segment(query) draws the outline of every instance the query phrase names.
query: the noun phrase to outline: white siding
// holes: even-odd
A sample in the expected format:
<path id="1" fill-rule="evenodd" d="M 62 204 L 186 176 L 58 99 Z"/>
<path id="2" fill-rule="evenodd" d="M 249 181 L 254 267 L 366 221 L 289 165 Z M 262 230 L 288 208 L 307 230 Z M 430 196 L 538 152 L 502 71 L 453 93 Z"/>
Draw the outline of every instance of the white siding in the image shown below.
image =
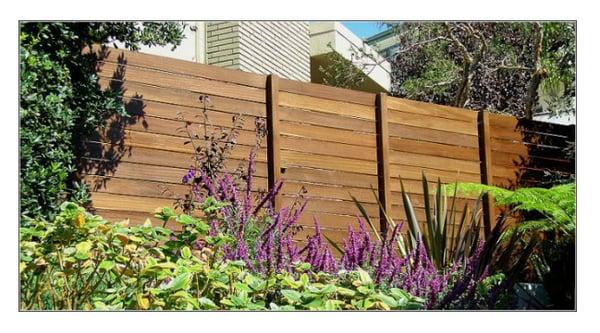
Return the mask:
<path id="1" fill-rule="evenodd" d="M 308 22 L 292 21 L 249 21 L 233 22 L 224 21 L 207 23 L 207 63 L 224 67 L 262 74 L 269 74 L 273 73 L 285 78 L 302 81 L 310 81 L 310 42 Z"/>

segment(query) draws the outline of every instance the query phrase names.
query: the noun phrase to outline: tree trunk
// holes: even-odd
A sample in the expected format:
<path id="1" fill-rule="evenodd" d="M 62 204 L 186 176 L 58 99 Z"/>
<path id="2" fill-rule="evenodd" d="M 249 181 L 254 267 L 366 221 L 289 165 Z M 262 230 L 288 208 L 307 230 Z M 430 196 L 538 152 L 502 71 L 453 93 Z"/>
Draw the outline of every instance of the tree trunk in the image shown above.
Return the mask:
<path id="1" fill-rule="evenodd" d="M 538 98 L 538 89 L 540 84 L 542 80 L 547 74 L 544 68 L 542 68 L 541 61 L 541 52 L 543 44 L 543 30 L 541 24 L 536 22 L 534 24 L 534 28 L 536 35 L 535 47 L 534 56 L 534 63 L 532 76 L 529 83 L 528 93 L 525 102 L 524 113 L 526 119 L 531 120 L 533 119 L 533 110 Z"/>

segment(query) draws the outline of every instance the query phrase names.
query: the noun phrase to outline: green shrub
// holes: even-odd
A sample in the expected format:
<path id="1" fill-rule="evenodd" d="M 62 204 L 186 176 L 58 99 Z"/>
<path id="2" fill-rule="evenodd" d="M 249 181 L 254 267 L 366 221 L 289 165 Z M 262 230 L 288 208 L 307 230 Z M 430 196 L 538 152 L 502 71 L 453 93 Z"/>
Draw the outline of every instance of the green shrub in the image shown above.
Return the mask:
<path id="1" fill-rule="evenodd" d="M 215 310 L 220 309 L 243 310 L 310 310 L 421 309 L 424 301 L 396 288 L 385 290 L 377 287 L 367 272 L 360 270 L 332 274 L 312 272 L 310 264 L 298 262 L 291 271 L 267 275 L 250 272 L 243 261 L 228 261 L 223 259 L 223 247 L 233 240 L 222 234 L 207 236 L 208 226 L 204 220 L 187 215 L 176 215 L 172 209 L 164 208 L 155 215 L 165 221 L 174 220 L 183 228 L 177 232 L 158 226 L 152 226 L 149 220 L 139 226 L 128 226 L 127 222 L 111 223 L 89 213 L 75 203 L 64 203 L 55 221 L 31 220 L 20 231 L 20 305 L 23 310 L 103 310 L 130 309 L 177 310 Z M 205 207 L 205 214 L 214 211 L 220 203 L 212 199 Z M 200 238 L 205 246 L 194 246 Z"/>

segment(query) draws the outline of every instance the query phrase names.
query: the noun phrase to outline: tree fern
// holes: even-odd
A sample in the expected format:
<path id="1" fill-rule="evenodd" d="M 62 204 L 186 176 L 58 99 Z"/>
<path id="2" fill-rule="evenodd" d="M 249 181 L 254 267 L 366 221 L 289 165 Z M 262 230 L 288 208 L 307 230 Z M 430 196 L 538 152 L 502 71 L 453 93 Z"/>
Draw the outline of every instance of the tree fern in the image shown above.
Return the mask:
<path id="1" fill-rule="evenodd" d="M 525 231 L 547 231 L 559 229 L 569 235 L 574 234 L 575 228 L 575 183 L 569 183 L 555 186 L 549 189 L 541 188 L 521 188 L 513 191 L 493 186 L 470 183 L 447 184 L 444 189 L 452 194 L 455 190 L 462 195 L 468 197 L 480 195 L 482 192 L 492 194 L 497 206 L 510 208 L 515 211 L 532 212 L 537 212 L 546 218 L 521 222 L 516 228 Z"/>

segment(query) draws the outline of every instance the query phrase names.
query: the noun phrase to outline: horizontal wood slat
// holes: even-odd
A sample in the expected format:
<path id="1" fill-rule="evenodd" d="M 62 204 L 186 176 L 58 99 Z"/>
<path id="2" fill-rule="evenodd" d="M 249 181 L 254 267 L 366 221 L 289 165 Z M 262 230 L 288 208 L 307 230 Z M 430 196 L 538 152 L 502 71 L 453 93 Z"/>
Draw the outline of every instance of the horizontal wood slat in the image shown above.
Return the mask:
<path id="1" fill-rule="evenodd" d="M 390 123 L 402 124 L 416 127 L 439 130 L 454 133 L 458 133 L 477 136 L 478 132 L 476 124 L 472 123 L 442 118 L 425 116 L 417 114 L 402 112 L 392 110 L 388 112 L 388 118 Z"/>
<path id="2" fill-rule="evenodd" d="M 374 105 L 373 107 L 345 102 L 329 100 L 302 95 L 293 94 L 285 92 L 280 92 L 280 105 L 287 107 L 318 111 L 328 113 L 332 113 L 341 116 L 345 116 L 370 120 L 375 120 L 375 116 Z"/>
<path id="3" fill-rule="evenodd" d="M 150 101 L 163 103 L 179 107 L 183 106 L 191 108 L 200 112 L 205 107 L 209 110 L 222 111 L 236 114 L 238 113 L 262 117 L 266 117 L 266 108 L 264 103 L 240 100 L 203 93 L 192 92 L 187 90 L 154 86 L 147 84 L 128 81 L 123 82 L 109 78 L 101 77 L 98 82 L 102 90 L 115 90 L 122 91 L 123 96 L 131 99 L 134 103 L 129 102 L 125 104 L 126 108 L 135 108 L 142 111 L 145 102 Z M 207 103 L 199 102 L 206 98 Z M 118 88 L 113 87 L 117 84 Z"/>
<path id="4" fill-rule="evenodd" d="M 286 92 L 326 99 L 348 102 L 370 106 L 375 106 L 375 94 L 366 92 L 345 89 L 318 84 L 312 84 L 290 80 L 282 79 L 280 82 L 280 90 Z"/>
<path id="5" fill-rule="evenodd" d="M 115 80 L 127 81 L 131 81 L 165 87 L 187 90 L 200 93 L 211 94 L 238 99 L 266 103 L 264 89 L 245 86 L 225 82 L 168 73 L 139 67 L 109 63 L 101 63 L 98 67 L 98 74 L 103 77 L 111 78 Z"/>
<path id="6" fill-rule="evenodd" d="M 463 109 L 428 103 L 421 102 L 398 98 L 396 97 L 388 97 L 388 109 L 426 116 L 437 117 L 449 119 L 459 120 L 476 124 L 477 122 L 477 112 Z"/>

